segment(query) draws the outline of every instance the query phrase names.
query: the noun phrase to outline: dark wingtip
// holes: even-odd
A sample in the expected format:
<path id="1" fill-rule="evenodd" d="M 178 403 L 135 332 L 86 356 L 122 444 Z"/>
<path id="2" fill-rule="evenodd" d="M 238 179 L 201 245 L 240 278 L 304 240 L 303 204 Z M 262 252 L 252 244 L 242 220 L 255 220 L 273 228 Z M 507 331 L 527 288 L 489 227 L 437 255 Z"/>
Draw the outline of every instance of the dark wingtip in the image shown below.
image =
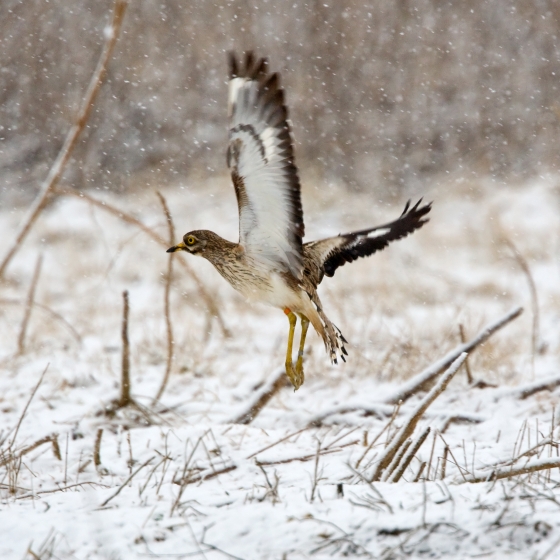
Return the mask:
<path id="1" fill-rule="evenodd" d="M 228 51 L 227 55 L 228 57 L 229 74 L 229 78 L 230 80 L 238 76 L 238 68 L 237 59 L 235 55 L 234 51 Z"/>

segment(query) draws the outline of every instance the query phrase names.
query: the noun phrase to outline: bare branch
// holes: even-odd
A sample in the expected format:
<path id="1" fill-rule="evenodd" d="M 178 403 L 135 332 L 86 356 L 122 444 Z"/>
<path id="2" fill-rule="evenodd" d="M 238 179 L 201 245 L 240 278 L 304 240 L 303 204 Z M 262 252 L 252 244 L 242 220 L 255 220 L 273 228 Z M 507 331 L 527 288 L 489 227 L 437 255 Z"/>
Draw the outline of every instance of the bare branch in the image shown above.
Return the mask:
<path id="1" fill-rule="evenodd" d="M 80 135 L 85 127 L 94 104 L 96 96 L 100 88 L 106 73 L 106 69 L 119 34 L 127 4 L 127 0 L 115 0 L 112 25 L 97 65 L 90 82 L 81 106 L 74 123 L 67 135 L 63 145 L 45 180 L 42 185 L 40 192 L 33 204 L 12 246 L 0 265 L 0 279 L 2 278 L 8 265 L 23 242 L 37 218 L 45 207 L 54 187 L 62 174 Z"/>
<path id="2" fill-rule="evenodd" d="M 173 331 L 170 313 L 170 293 L 173 271 L 173 261 L 174 253 L 169 254 L 165 285 L 164 296 L 164 313 L 166 325 L 167 341 L 167 351 L 166 370 L 162 382 L 158 391 L 152 402 L 152 406 L 160 399 L 168 382 L 172 366 L 174 355 L 174 342 Z M 166 201 L 162 194 L 158 191 L 157 193 L 165 215 L 168 226 L 169 238 L 169 246 L 173 245 L 175 237 L 175 230 L 171 214 Z"/>

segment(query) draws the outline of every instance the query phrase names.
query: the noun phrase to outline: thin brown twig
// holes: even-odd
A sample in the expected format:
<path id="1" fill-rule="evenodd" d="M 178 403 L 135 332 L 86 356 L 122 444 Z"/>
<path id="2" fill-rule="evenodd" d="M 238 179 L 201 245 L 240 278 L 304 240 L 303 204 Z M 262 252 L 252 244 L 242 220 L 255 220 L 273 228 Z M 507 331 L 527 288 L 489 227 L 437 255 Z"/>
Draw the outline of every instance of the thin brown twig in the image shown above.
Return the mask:
<path id="1" fill-rule="evenodd" d="M 164 247 L 168 247 L 168 243 L 166 240 L 133 216 L 103 201 L 98 200 L 86 193 L 73 190 L 56 187 L 53 191 L 54 194 L 68 196 L 73 196 L 84 200 L 129 224 L 139 228 L 147 235 Z M 224 336 L 228 338 L 232 336 L 224 321 L 215 297 L 209 292 L 202 281 L 196 274 L 189 265 L 186 260 L 180 258 L 176 260 L 184 268 L 195 283 L 199 292 L 207 307 L 210 314 L 216 318 Z"/>
<path id="2" fill-rule="evenodd" d="M 30 396 L 19 419 L 15 429 L 14 434 L 8 448 L 12 449 L 14 444 L 22 422 L 29 407 L 31 402 L 40 386 L 47 371 L 49 367 L 50 363 L 48 363 L 42 373 L 36 385 L 32 391 Z"/>
<path id="3" fill-rule="evenodd" d="M 127 5 L 127 0 L 115 0 L 112 23 L 102 52 L 75 120 L 67 135 L 55 161 L 51 167 L 47 176 L 41 187 L 40 192 L 33 204 L 14 242 L 0 265 L 0 279 L 2 278 L 8 265 L 23 242 L 38 217 L 46 205 L 55 185 L 61 176 L 71 155 L 79 137 L 85 127 L 92 110 L 96 96 L 100 88 L 106 73 L 106 69 L 118 37 Z"/>
<path id="4" fill-rule="evenodd" d="M 22 321 L 18 338 L 18 346 L 17 355 L 23 355 L 25 348 L 25 339 L 28 325 L 34 303 L 36 289 L 42 265 L 43 256 L 39 254 L 35 267 L 27 298 L 24 314 Z"/>
<path id="5" fill-rule="evenodd" d="M 58 492 L 62 492 L 70 489 L 84 486 L 88 485 L 92 486 L 96 486 L 106 488 L 109 486 L 99 483 L 86 481 L 72 484 L 58 488 L 45 490 L 42 490 L 25 495 L 19 496 L 15 499 L 21 499 L 32 498 L 39 495 L 45 494 L 49 494 Z"/>
<path id="6" fill-rule="evenodd" d="M 306 455 L 297 457 L 291 457 L 286 459 L 263 461 L 255 460 L 260 464 L 266 466 L 282 464 L 297 461 L 301 462 L 305 462 L 315 458 L 316 457 L 316 453 Z M 321 449 L 320 456 L 339 452 L 344 448 L 360 443 L 359 439 L 346 443 L 334 448 L 329 449 L 325 448 Z"/>
<path id="7" fill-rule="evenodd" d="M 146 461 L 141 465 L 132 473 L 130 475 L 125 481 L 118 489 L 115 493 L 105 500 L 99 507 L 104 507 L 121 492 L 126 485 L 133 479 L 136 474 L 150 463 L 153 461 L 154 457 L 152 457 Z"/>
<path id="8" fill-rule="evenodd" d="M 305 427 L 301 429 L 288 435 L 265 447 L 253 453 L 246 458 L 250 459 L 259 454 L 285 441 L 296 435 L 297 435 L 308 429 L 309 428 Z"/>
<path id="9" fill-rule="evenodd" d="M 164 313 L 166 326 L 167 340 L 167 356 L 165 373 L 162 382 L 158 391 L 152 402 L 152 407 L 160 399 L 165 389 L 168 382 L 173 362 L 174 354 L 174 342 L 173 329 L 170 312 L 170 293 L 173 271 L 173 261 L 174 253 L 170 253 L 168 260 L 167 270 L 164 293 Z M 163 195 L 158 190 L 157 195 L 159 199 L 168 224 L 169 240 L 169 245 L 172 246 L 175 238 L 175 230 L 173 220 L 166 201 Z"/>

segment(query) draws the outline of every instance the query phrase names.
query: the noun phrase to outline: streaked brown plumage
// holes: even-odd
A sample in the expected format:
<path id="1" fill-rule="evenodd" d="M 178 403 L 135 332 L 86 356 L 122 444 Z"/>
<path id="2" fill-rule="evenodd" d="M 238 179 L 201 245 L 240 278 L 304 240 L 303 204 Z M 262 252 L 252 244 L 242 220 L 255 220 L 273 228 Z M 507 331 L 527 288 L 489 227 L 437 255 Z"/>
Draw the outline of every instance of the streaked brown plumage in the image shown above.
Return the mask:
<path id="1" fill-rule="evenodd" d="M 420 200 L 411 209 L 409 202 L 398 219 L 387 224 L 302 245 L 304 226 L 299 183 L 284 98 L 277 74 L 268 75 L 266 59 L 255 59 L 252 53 L 247 53 L 241 64 L 231 54 L 228 112 L 230 122 L 227 158 L 237 198 L 240 220 L 239 243 L 230 242 L 207 230 L 192 231 L 185 235 L 182 243 L 170 248 L 168 252 L 182 250 L 206 258 L 233 287 L 250 300 L 266 303 L 284 310 L 288 316 L 290 324 L 286 362 L 286 371 L 296 390 L 304 382 L 303 351 L 309 321 L 322 338 L 333 362 L 346 355 L 343 336 L 324 313 L 317 291 L 318 286 L 325 276 L 333 276 L 338 267 L 383 249 L 392 241 L 405 237 L 426 223 L 431 204 L 420 206 Z M 292 347 L 296 316 L 300 317 L 302 330 L 296 367 L 292 361 Z"/>

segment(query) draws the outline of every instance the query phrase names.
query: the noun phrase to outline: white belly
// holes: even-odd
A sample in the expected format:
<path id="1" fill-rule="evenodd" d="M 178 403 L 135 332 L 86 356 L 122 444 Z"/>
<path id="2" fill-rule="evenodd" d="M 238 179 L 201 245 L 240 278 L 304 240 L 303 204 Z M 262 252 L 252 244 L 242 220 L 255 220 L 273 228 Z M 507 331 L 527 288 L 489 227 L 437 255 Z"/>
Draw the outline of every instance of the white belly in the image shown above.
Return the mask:
<path id="1" fill-rule="evenodd" d="M 301 300 L 302 293 L 292 291 L 282 277 L 274 273 L 268 277 L 269 283 L 258 286 L 253 284 L 236 287 L 249 301 L 264 303 L 282 309 L 287 308 L 299 308 Z"/>

